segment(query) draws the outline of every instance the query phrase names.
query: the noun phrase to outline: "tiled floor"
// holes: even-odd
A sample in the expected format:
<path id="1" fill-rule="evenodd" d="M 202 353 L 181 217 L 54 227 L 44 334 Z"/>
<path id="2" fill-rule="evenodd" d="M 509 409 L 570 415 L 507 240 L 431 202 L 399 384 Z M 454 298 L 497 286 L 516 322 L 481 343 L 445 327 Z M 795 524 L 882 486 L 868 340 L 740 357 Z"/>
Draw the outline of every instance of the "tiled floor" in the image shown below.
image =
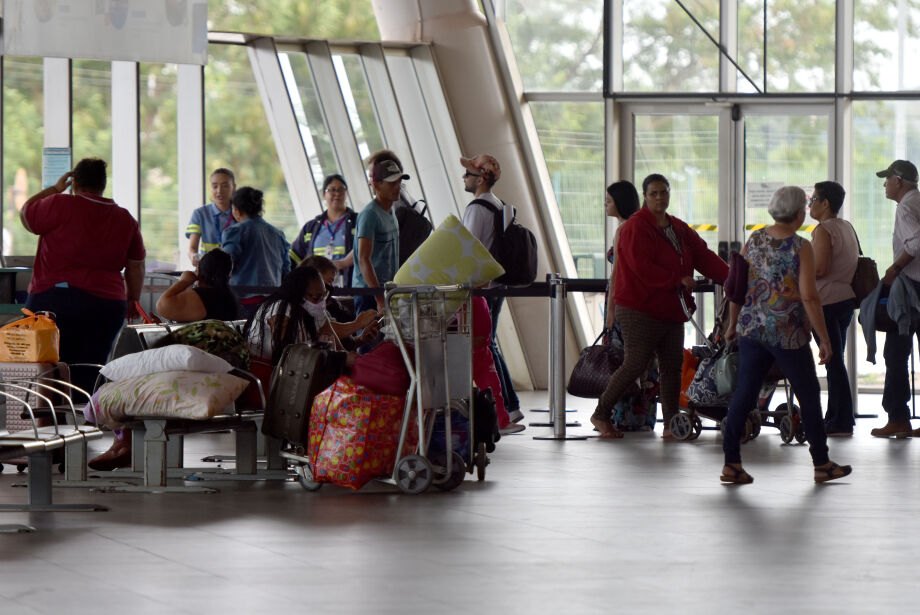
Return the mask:
<path id="1" fill-rule="evenodd" d="M 867 431 L 881 421 L 860 420 L 855 438 L 831 441 L 832 459 L 854 465 L 854 474 L 844 481 L 816 487 L 804 445 L 782 446 L 777 430 L 768 428 L 742 451 L 756 483 L 736 488 L 720 485 L 721 451 L 718 432 L 706 431 L 693 443 L 663 443 L 653 434 L 630 434 L 624 441 L 534 441 L 531 436 L 552 433 L 548 428 L 532 428 L 502 441 L 482 484 L 469 477 L 455 492 L 405 496 L 379 484 L 354 492 L 329 486 L 310 494 L 294 483 L 214 483 L 222 492 L 215 495 L 90 494 L 86 489 L 55 489 L 56 502 L 92 501 L 110 506 L 109 513 L 1 513 L 0 523 L 28 523 L 39 529 L 35 534 L 0 535 L 0 611 L 2 615 L 132 613 L 219 614 L 285 612 L 300 613 L 915 613 L 920 548 L 916 522 L 920 506 L 920 442 L 872 439 Z M 230 438 L 222 436 L 189 438 L 186 447 L 188 465 L 215 448 L 230 450 Z M 7 468 L 0 478 L 0 502 L 22 502 L 26 493 L 11 486 L 18 477 Z M 589 401 L 571 399 L 577 418 L 587 425 Z M 525 406 L 546 405 L 546 394 L 523 394 Z M 879 396 L 863 396 L 862 411 L 878 411 Z M 527 412 L 527 421 L 545 420 L 545 416 Z M 568 432 L 588 434 L 585 426 Z"/>

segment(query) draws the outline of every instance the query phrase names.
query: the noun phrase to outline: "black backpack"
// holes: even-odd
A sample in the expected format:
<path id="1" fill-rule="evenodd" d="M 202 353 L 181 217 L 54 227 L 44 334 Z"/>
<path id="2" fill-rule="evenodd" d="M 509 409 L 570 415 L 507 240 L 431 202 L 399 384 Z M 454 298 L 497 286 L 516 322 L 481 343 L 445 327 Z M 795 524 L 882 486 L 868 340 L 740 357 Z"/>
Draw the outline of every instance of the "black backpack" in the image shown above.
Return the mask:
<path id="1" fill-rule="evenodd" d="M 487 209 L 493 214 L 494 222 L 494 238 L 490 253 L 505 270 L 505 274 L 496 279 L 496 283 L 511 286 L 527 286 L 533 283 L 537 275 L 537 250 L 535 236 L 525 227 L 516 222 L 516 208 L 508 228 L 503 228 L 503 212 L 492 203 L 483 199 L 475 199 L 469 205 L 479 205 Z"/>
<path id="2" fill-rule="evenodd" d="M 433 229 L 433 226 L 427 215 L 428 207 L 422 200 L 413 203 L 403 198 L 409 196 L 401 191 L 400 198 L 396 202 L 393 209 L 399 229 L 399 254 L 398 259 L 400 267 L 429 236 Z M 416 207 L 419 203 L 424 204 L 420 212 Z"/>

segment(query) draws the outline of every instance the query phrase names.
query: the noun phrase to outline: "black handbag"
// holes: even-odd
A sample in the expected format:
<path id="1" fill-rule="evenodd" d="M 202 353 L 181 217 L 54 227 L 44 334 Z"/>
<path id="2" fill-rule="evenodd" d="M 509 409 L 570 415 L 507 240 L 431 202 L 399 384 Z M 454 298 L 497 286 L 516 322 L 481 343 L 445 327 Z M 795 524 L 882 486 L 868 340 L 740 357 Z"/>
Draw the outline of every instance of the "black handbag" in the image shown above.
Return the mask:
<path id="1" fill-rule="evenodd" d="M 604 330 L 591 346 L 582 349 L 579 359 L 570 376 L 567 387 L 567 392 L 573 396 L 598 399 L 604 391 L 610 376 L 623 363 L 624 353 L 622 342 L 617 335 L 611 337 L 611 343 L 597 344 L 608 331 Z"/>

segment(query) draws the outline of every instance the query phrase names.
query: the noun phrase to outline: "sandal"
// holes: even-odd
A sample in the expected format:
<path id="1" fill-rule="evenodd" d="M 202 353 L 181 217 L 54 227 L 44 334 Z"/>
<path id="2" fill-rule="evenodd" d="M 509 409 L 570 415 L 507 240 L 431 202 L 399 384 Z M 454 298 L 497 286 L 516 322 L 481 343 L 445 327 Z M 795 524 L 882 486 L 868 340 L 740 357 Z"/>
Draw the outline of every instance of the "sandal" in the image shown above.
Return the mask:
<path id="1" fill-rule="evenodd" d="M 749 484 L 753 482 L 753 477 L 740 467 L 735 467 L 734 465 L 724 464 L 723 473 L 720 477 L 721 482 L 733 484 Z"/>
<path id="2" fill-rule="evenodd" d="M 852 471 L 852 467 L 848 465 L 841 466 L 831 461 L 828 467 L 820 467 L 816 466 L 814 469 L 815 473 L 814 479 L 815 483 L 822 483 L 848 476 Z"/>

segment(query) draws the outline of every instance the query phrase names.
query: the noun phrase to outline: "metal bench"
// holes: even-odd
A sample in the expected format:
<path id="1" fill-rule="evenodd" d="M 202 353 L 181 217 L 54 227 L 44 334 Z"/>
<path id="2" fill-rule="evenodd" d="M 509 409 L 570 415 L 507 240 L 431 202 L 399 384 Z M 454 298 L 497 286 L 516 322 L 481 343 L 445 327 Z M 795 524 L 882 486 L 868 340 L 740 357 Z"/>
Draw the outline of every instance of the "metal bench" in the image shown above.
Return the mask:
<path id="1" fill-rule="evenodd" d="M 38 427 L 35 409 L 28 399 L 33 395 L 52 403 L 48 397 L 29 388 L 27 384 L 38 388 L 50 386 L 40 383 L 18 383 L 7 382 L 0 384 L 0 396 L 21 403 L 32 421 L 32 430 L 11 433 L 4 431 L 0 433 L 0 462 L 25 456 L 28 460 L 28 504 L 0 504 L 0 511 L 19 511 L 38 512 L 61 511 L 100 511 L 108 508 L 92 504 L 52 504 L 52 480 L 53 452 L 62 447 L 65 451 L 65 456 L 82 463 L 85 471 L 86 441 L 100 437 L 103 433 L 95 426 L 77 425 L 74 412 L 75 425 L 59 424 L 55 411 L 51 413 L 55 424 L 45 427 Z M 58 394 L 63 392 L 59 389 L 54 389 Z"/>

